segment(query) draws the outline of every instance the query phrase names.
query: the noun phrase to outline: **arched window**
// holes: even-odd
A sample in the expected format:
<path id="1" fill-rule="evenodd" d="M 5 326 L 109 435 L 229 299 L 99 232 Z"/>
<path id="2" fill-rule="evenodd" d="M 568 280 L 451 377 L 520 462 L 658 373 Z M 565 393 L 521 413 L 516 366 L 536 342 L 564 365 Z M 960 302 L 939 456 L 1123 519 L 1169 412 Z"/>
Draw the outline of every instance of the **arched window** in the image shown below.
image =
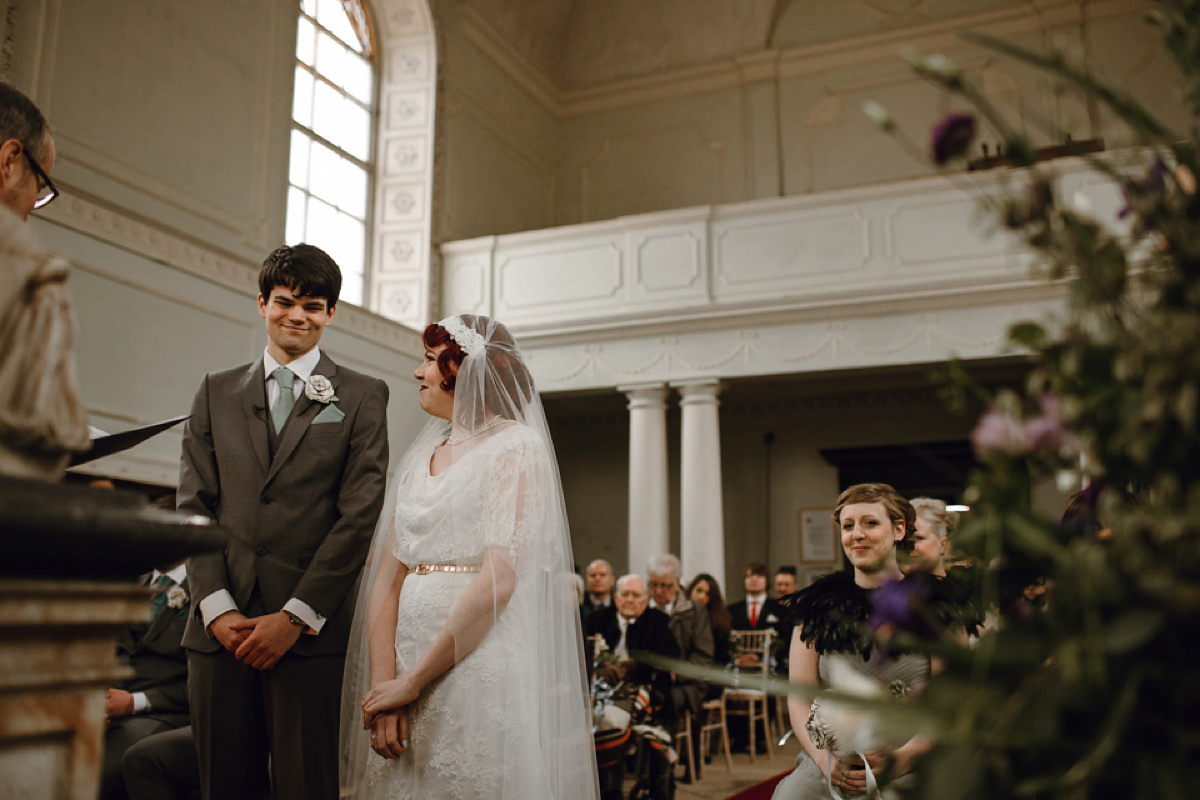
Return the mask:
<path id="1" fill-rule="evenodd" d="M 371 32 L 361 0 L 303 0 L 299 14 L 285 240 L 290 244 L 305 241 L 325 249 L 341 267 L 343 274 L 342 300 L 364 306 L 368 256 L 367 245 L 374 177 L 373 142 L 376 72 Z"/>

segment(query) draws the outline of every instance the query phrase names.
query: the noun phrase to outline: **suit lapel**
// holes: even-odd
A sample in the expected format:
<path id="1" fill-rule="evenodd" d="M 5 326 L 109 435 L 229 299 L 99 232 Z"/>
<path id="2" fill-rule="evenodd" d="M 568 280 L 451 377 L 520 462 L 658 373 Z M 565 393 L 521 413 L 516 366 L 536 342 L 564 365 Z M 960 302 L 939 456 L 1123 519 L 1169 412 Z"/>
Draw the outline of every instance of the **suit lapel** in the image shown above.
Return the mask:
<path id="1" fill-rule="evenodd" d="M 138 644 L 139 648 L 147 643 L 160 634 L 169 624 L 178 611 L 167 604 L 163 607 L 151 622 L 149 627 L 141 638 Z M 183 582 L 179 584 L 187 593 L 188 585 L 186 577 Z"/>
<path id="2" fill-rule="evenodd" d="M 324 406 L 308 398 L 302 390 L 294 408 L 279 437 L 275 454 L 270 463 L 270 468 L 264 485 L 270 483 L 295 450 L 311 423 Z M 325 376 L 329 379 L 336 393 L 338 385 L 336 364 L 323 352 L 319 361 L 312 374 Z"/>
<path id="3" fill-rule="evenodd" d="M 267 473 L 270 463 L 267 423 L 267 400 L 263 362 L 261 356 L 250 368 L 245 375 L 238 391 L 241 396 L 249 436 L 262 473 Z"/>

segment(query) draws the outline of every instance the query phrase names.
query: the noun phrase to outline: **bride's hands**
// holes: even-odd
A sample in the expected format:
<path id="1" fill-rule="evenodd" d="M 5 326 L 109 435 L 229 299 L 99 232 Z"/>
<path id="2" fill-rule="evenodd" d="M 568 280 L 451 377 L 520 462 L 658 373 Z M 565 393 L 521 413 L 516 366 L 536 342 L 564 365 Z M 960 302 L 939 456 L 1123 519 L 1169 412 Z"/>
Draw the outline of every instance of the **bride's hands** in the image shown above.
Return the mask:
<path id="1" fill-rule="evenodd" d="M 396 758 L 402 755 L 407 751 L 408 743 L 408 718 L 407 709 L 402 708 L 394 711 L 381 713 L 375 716 L 371 730 L 371 747 L 374 752 L 387 759 Z"/>
<path id="2" fill-rule="evenodd" d="M 364 697 L 362 703 L 364 727 L 369 729 L 373 727 L 375 717 L 381 713 L 405 706 L 417 699 L 419 691 L 411 687 L 405 676 L 391 680 L 383 681 L 375 685 Z"/>

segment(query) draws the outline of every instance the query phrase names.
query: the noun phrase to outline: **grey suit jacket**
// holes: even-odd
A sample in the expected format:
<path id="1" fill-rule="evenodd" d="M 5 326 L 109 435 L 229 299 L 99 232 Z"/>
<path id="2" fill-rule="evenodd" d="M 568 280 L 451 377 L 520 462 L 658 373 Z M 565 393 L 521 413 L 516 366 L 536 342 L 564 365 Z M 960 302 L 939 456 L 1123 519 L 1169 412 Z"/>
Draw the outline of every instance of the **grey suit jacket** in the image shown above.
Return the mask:
<path id="1" fill-rule="evenodd" d="M 122 631 L 118 638 L 117 647 L 118 661 L 133 668 L 134 675 L 120 684 L 120 688 L 130 692 L 145 692 L 151 708 L 143 715 L 176 727 L 188 724 L 187 659 L 181 642 L 191 607 L 190 603 L 178 609 L 165 605 L 149 622 L 139 623 Z M 190 583 L 186 577 L 180 585 L 190 595 Z"/>
<path id="2" fill-rule="evenodd" d="M 714 638 L 707 609 L 699 607 L 681 594 L 676 599 L 669 622 L 671 631 L 679 645 L 681 658 L 698 665 L 712 665 L 714 656 Z"/>
<path id="3" fill-rule="evenodd" d="M 345 416 L 339 421 L 313 423 L 326 406 L 301 395 L 271 450 L 263 361 L 207 375 L 199 387 L 184 433 L 178 501 L 180 511 L 211 516 L 232 533 L 226 550 L 190 558 L 188 572 L 194 607 L 183 639 L 185 648 L 211 653 L 221 646 L 203 627 L 198 602 L 221 588 L 229 591 L 240 609 L 245 610 L 257 584 L 266 612 L 277 612 L 291 596 L 304 601 L 327 620 L 319 636 L 303 635 L 290 652 L 301 655 L 345 653 L 353 613 L 354 587 L 362 569 L 383 500 L 388 460 L 386 417 L 388 388 L 382 381 L 336 365 L 324 352 L 314 372 L 330 379 L 338 399 L 334 403 Z"/>

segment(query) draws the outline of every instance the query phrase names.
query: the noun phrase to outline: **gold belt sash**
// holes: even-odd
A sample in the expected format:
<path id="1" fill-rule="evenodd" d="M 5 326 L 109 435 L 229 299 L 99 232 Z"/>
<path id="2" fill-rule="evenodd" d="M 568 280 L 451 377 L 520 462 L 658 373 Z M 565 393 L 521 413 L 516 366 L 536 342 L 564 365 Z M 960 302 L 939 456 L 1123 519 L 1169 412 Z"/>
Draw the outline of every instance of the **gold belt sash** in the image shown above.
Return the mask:
<path id="1" fill-rule="evenodd" d="M 414 570 L 415 574 L 421 575 L 425 575 L 435 571 L 444 572 L 450 572 L 473 573 L 481 571 L 481 565 L 467 565 L 439 564 L 419 563 Z"/>

